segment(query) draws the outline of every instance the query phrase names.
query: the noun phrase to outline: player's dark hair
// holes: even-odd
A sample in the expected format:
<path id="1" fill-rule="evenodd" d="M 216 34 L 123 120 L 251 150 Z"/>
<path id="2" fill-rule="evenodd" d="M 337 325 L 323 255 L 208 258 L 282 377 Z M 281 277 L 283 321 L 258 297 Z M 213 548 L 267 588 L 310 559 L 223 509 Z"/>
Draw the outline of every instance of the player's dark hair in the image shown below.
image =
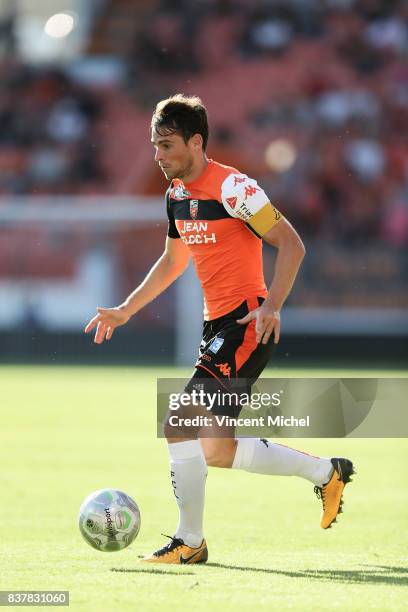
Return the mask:
<path id="1" fill-rule="evenodd" d="M 205 150 L 207 145 L 209 132 L 208 124 L 207 111 L 200 98 L 196 96 L 186 96 L 183 94 L 177 94 L 158 103 L 152 117 L 151 127 L 155 132 L 161 136 L 170 135 L 176 133 L 182 136 L 186 144 L 194 134 L 201 134 L 203 141 L 203 150 Z"/>

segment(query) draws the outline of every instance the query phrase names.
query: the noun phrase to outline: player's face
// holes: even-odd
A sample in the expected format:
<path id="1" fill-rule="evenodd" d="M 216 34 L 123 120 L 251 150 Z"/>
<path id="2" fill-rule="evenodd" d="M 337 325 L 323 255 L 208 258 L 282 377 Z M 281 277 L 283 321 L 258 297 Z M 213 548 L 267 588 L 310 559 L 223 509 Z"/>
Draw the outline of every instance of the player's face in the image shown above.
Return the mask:
<path id="1" fill-rule="evenodd" d="M 161 136 L 153 130 L 152 135 L 152 141 L 155 151 L 155 160 L 159 165 L 164 174 L 169 181 L 174 178 L 178 178 L 182 179 L 190 174 L 194 164 L 193 147 L 191 144 L 191 140 L 186 144 L 182 136 L 178 134 L 173 134 Z"/>

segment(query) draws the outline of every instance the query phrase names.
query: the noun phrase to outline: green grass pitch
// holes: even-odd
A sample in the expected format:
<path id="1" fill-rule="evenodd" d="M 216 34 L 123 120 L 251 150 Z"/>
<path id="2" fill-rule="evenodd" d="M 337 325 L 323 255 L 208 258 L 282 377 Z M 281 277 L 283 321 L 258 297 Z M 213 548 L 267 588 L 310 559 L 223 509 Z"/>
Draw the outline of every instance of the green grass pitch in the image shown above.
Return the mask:
<path id="1" fill-rule="evenodd" d="M 70 590 L 71 610 L 95 611 L 204 610 L 367 610 L 405 610 L 408 593 L 407 516 L 407 440 L 383 439 L 290 440 L 289 444 L 314 454 L 348 456 L 354 460 L 358 473 L 346 488 L 344 511 L 334 528 L 325 532 L 319 528 L 320 502 L 314 497 L 312 485 L 298 478 L 271 477 L 210 468 L 206 493 L 205 531 L 210 554 L 207 566 L 138 566 L 138 557 L 166 543 L 160 532 L 173 534 L 177 519 L 177 509 L 168 477 L 168 458 L 165 442 L 155 438 L 155 377 L 177 375 L 177 370 L 163 369 L 68 367 L 4 367 L 0 368 L 1 397 L 0 476 L 2 507 L 0 527 L 1 566 L 0 590 Z M 83 542 L 76 524 L 79 504 L 92 491 L 104 487 L 120 488 L 135 498 L 140 506 L 142 518 L 141 533 L 130 548 L 116 553 L 99 553 Z M 302 371 L 279 371 L 279 375 L 302 375 Z M 380 372 L 352 372 L 356 375 L 379 376 Z M 337 371 L 324 371 L 326 376 L 346 375 Z M 386 373 L 390 376 L 402 375 L 401 371 Z M 324 375 L 316 370 L 311 375 Z"/>

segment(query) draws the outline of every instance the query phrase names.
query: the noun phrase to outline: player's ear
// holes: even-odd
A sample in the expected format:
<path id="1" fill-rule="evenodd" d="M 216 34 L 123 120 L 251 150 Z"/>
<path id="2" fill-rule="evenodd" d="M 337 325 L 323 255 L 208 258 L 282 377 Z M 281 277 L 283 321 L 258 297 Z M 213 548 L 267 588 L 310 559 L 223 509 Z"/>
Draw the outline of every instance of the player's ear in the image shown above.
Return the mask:
<path id="1" fill-rule="evenodd" d="M 203 139 L 201 135 L 201 134 L 196 133 L 191 137 L 190 142 L 192 145 L 194 149 L 202 149 L 203 145 Z"/>

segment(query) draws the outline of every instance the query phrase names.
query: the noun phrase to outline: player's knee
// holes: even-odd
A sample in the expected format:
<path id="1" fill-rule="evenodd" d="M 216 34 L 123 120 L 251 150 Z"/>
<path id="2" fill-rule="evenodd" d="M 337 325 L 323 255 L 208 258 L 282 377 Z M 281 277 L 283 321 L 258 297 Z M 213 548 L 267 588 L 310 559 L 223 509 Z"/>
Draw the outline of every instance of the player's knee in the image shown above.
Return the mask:
<path id="1" fill-rule="evenodd" d="M 230 468 L 233 462 L 235 453 L 235 445 L 229 444 L 225 444 L 221 445 L 217 444 L 218 445 L 206 445 L 203 449 L 205 458 L 207 465 L 211 467 Z"/>

